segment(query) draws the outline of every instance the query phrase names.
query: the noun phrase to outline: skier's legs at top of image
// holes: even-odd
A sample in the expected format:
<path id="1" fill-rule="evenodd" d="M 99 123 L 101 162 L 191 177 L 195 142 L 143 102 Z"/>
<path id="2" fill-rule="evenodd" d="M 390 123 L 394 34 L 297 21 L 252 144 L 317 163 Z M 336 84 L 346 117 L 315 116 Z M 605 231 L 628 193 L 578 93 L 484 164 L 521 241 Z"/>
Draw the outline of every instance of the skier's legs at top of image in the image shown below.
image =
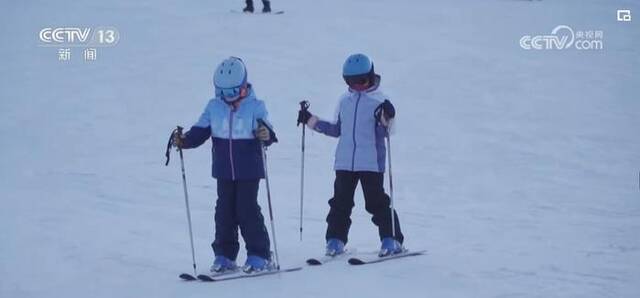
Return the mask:
<path id="1" fill-rule="evenodd" d="M 246 244 L 247 258 L 243 271 L 250 272 L 272 269 L 269 237 L 257 199 L 259 182 L 265 175 L 262 154 L 262 146 L 270 146 L 275 138 L 275 134 L 267 121 L 267 113 L 264 102 L 256 98 L 253 88 L 247 80 L 247 70 L 242 60 L 233 56 L 223 61 L 216 69 L 214 75 L 215 97 L 209 101 L 199 119 L 185 135 L 176 135 L 173 142 L 181 148 L 186 149 L 198 147 L 211 137 L 213 145 L 213 153 L 212 175 L 217 181 L 217 198 L 215 213 L 215 239 L 212 244 L 215 258 L 210 271 L 219 272 L 236 269 L 236 259 L 239 251 L 238 234 L 239 228 Z"/>
<path id="2" fill-rule="evenodd" d="M 332 121 L 321 120 L 306 109 L 300 109 L 297 122 L 305 124 L 314 130 L 332 137 L 339 138 L 335 156 L 336 179 L 334 183 L 334 197 L 329 201 L 330 209 L 327 219 L 327 255 L 334 255 L 343 252 L 351 222 L 350 218 L 355 188 L 359 180 L 363 189 L 367 211 L 373 215 L 372 221 L 378 227 L 381 243 L 380 256 L 404 252 L 402 245 L 404 238 L 401 232 L 397 214 L 391 215 L 390 197 L 384 192 L 383 184 L 386 159 L 386 147 L 383 139 L 388 136 L 389 128 L 395 115 L 395 109 L 385 94 L 380 91 L 380 76 L 375 73 L 373 63 L 365 54 L 355 54 L 348 57 L 343 65 L 343 78 L 349 89 L 341 97 L 338 105 L 336 118 Z"/>
<path id="3" fill-rule="evenodd" d="M 254 11 L 254 9 L 253 0 L 246 0 L 245 2 L 246 4 L 245 9 L 244 7 L 243 12 L 248 13 L 253 13 Z M 262 0 L 263 5 L 263 9 L 262 12 L 265 13 L 270 13 L 271 11 L 270 1 L 268 0 Z"/>

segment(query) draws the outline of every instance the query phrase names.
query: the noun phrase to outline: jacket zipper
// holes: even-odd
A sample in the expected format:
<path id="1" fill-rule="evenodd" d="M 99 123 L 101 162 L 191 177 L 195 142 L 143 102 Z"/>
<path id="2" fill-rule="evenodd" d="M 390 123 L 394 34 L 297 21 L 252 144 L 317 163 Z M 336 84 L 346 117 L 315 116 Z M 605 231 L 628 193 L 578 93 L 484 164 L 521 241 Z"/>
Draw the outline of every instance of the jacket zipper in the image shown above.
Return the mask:
<path id="1" fill-rule="evenodd" d="M 356 131 L 357 115 L 359 103 L 361 97 L 361 93 L 358 93 L 358 97 L 356 101 L 355 111 L 354 113 L 353 132 L 353 144 L 352 161 L 352 165 L 351 170 L 354 171 L 355 167 L 355 163 L 356 143 Z"/>
<path id="2" fill-rule="evenodd" d="M 233 152 L 233 148 L 232 144 L 233 140 L 232 136 L 233 130 L 233 116 L 234 112 L 232 107 L 230 110 L 229 125 L 229 148 L 230 164 L 231 170 L 232 180 L 235 180 L 235 172 L 234 165 Z"/>

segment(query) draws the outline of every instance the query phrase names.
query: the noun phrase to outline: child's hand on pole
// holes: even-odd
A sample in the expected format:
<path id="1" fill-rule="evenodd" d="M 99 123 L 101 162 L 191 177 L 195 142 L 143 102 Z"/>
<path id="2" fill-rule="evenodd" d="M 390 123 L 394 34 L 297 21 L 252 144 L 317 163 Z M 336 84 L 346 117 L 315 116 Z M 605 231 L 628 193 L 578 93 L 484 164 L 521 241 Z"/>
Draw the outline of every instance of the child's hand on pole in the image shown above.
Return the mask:
<path id="1" fill-rule="evenodd" d="M 395 109 L 393 105 L 389 100 L 385 100 L 384 102 L 379 105 L 376 109 L 374 113 L 375 118 L 381 123 L 385 126 L 389 125 L 391 118 L 392 120 L 395 116 Z"/>
<path id="2" fill-rule="evenodd" d="M 183 148 L 184 142 L 185 137 L 181 130 L 178 130 L 176 129 L 173 134 L 172 139 L 172 145 L 177 148 Z"/>
<path id="3" fill-rule="evenodd" d="M 260 141 L 264 142 L 269 141 L 271 137 L 268 128 L 263 125 L 260 125 L 257 130 L 256 132 L 256 136 Z"/>

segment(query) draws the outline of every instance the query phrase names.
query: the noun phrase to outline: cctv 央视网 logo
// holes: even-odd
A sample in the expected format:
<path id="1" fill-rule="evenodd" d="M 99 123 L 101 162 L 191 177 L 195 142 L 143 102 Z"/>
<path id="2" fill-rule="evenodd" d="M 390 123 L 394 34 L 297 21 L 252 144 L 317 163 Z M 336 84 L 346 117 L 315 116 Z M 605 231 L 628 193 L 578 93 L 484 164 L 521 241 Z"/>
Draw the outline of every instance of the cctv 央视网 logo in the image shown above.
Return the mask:
<path id="1" fill-rule="evenodd" d="M 630 22 L 632 18 L 631 17 L 631 10 L 617 10 L 617 21 L 624 22 Z"/>
<path id="2" fill-rule="evenodd" d="M 66 46 L 70 47 L 89 46 L 97 46 L 106 47 L 113 46 L 118 43 L 120 35 L 117 29 L 113 27 L 97 27 L 93 28 L 87 27 L 59 27 L 55 28 L 51 27 L 47 27 L 40 30 L 38 34 L 40 42 L 40 46 Z"/>
<path id="3" fill-rule="evenodd" d="M 564 50 L 573 47 L 579 50 L 598 50 L 603 49 L 602 35 L 603 35 L 602 31 L 575 31 L 570 27 L 566 25 L 559 25 L 552 30 L 550 35 L 534 35 L 536 36 L 526 35 L 522 36 L 519 42 L 520 48 L 527 50 Z"/>
<path id="4" fill-rule="evenodd" d="M 72 44 L 77 43 L 85 43 L 88 39 L 89 35 L 91 31 L 91 28 L 69 28 L 65 27 L 63 28 L 46 28 L 42 29 L 39 33 L 40 40 L 45 43 L 55 43 L 64 44 L 68 43 Z"/>
<path id="5" fill-rule="evenodd" d="M 569 47 L 573 44 L 575 36 L 574 35 L 573 29 L 565 25 L 560 25 L 553 29 L 550 35 L 543 35 L 531 36 L 527 35 L 523 36 L 520 40 L 520 46 L 524 49 L 530 50 L 531 49 L 541 50 L 542 49 L 564 49 Z"/>

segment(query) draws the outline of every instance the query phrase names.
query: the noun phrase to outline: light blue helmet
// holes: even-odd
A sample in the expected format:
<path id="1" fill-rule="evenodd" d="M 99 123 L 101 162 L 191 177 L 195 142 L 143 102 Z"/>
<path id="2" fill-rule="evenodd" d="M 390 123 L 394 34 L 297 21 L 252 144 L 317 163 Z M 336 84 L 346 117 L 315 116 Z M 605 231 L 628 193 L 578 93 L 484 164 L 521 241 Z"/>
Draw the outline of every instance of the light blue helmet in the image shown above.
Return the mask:
<path id="1" fill-rule="evenodd" d="M 247 84 L 247 71 L 242 59 L 235 57 L 229 57 L 219 64 L 214 73 L 213 80 L 217 97 L 223 98 L 224 100 L 229 102 L 237 100 L 240 95 L 241 88 Z"/>
<path id="2" fill-rule="evenodd" d="M 343 77 L 358 76 L 368 74 L 374 74 L 374 67 L 373 63 L 366 55 L 358 53 L 359 54 L 354 54 L 349 56 L 346 60 L 343 65 Z"/>

